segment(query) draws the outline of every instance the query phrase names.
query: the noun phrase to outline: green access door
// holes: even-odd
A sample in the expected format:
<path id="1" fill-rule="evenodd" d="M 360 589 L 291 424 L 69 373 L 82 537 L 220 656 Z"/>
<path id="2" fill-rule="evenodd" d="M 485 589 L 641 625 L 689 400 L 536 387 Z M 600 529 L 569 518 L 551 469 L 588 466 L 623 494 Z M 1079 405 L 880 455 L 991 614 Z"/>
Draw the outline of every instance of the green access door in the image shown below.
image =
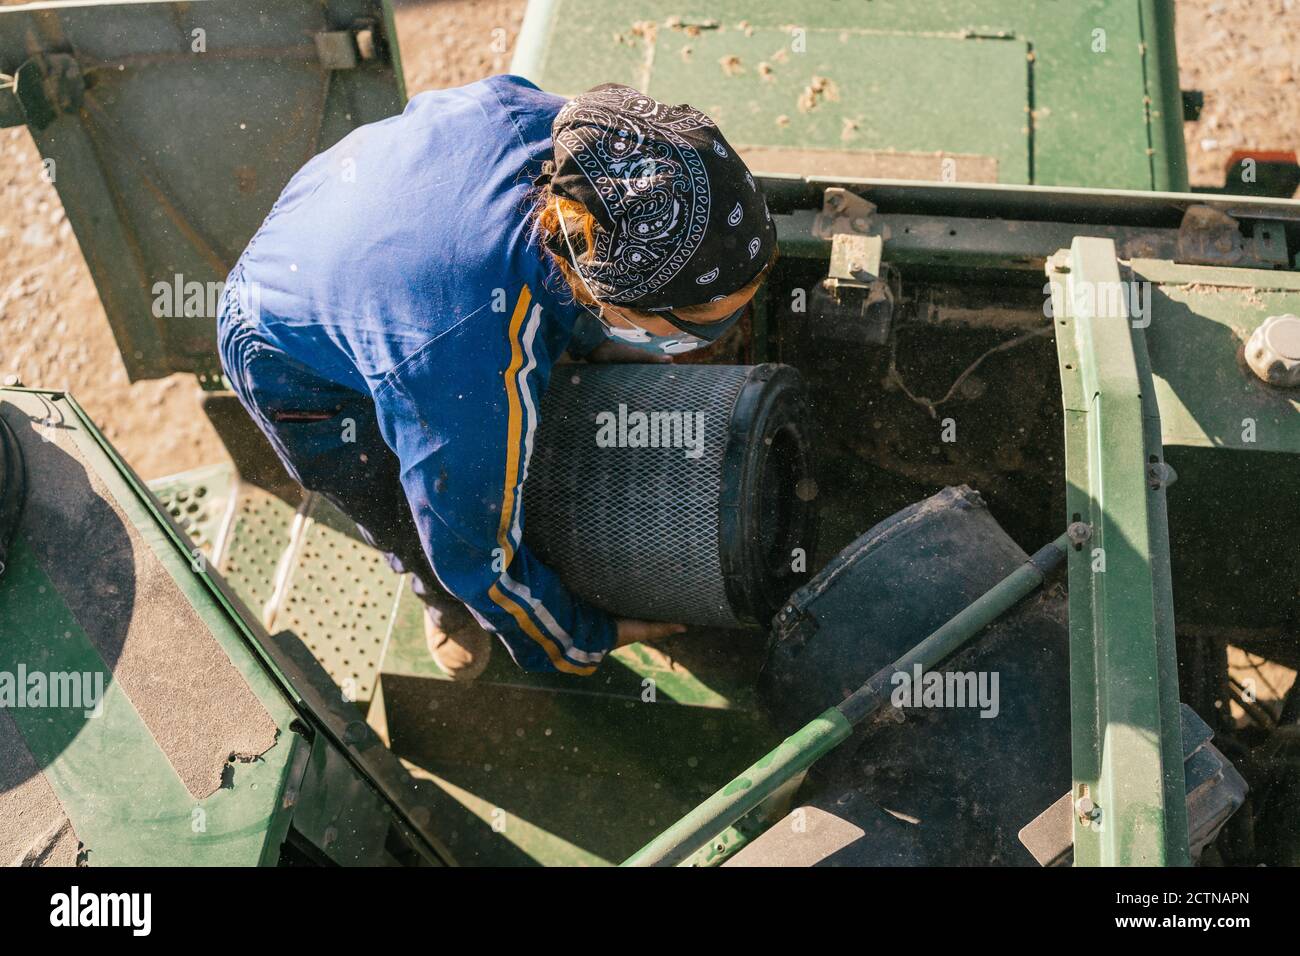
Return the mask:
<path id="1" fill-rule="evenodd" d="M 388 6 L 383 0 L 209 0 L 205 2 L 130 0 L 123 2 L 54 2 L 0 7 L 0 72 L 13 81 L 0 84 L 0 126 L 26 125 L 34 137 L 90 268 L 128 372 L 134 380 L 190 370 L 207 382 L 219 382 L 215 336 L 215 306 L 227 273 L 293 173 L 357 126 L 400 112 L 406 102 Z"/>
<path id="2" fill-rule="evenodd" d="M 551 91 L 572 95 L 605 81 L 625 82 L 667 102 L 689 102 L 711 114 L 757 172 L 836 178 L 850 177 L 1064 185 L 1137 189 L 1186 190 L 1186 165 L 1173 33 L 1173 4 L 1167 0 L 1091 0 L 1063 3 L 1034 0 L 873 0 L 869 3 L 795 3 L 772 0 L 724 0 L 692 7 L 669 0 L 637 0 L 633 3 L 583 0 L 530 0 L 513 68 Z"/>
<path id="3" fill-rule="evenodd" d="M 695 35 L 672 29 L 656 40 L 656 56 L 643 70 L 650 94 L 666 102 L 691 102 L 714 118 L 730 140 L 741 146 L 750 165 L 765 173 L 884 178 L 1029 183 L 1031 139 L 1026 119 L 1030 89 L 1028 46 L 1015 37 L 994 39 L 843 31 L 814 33 L 811 48 L 802 55 L 787 52 L 800 38 L 789 29 L 751 28 L 753 32 L 712 30 Z M 961 97 L 951 96 L 954 75 L 981 76 L 979 110 Z M 909 70 L 862 71 L 861 64 L 908 63 Z M 683 63 L 700 64 L 700 70 L 678 68 Z M 711 71 L 717 81 L 705 85 Z M 753 60 L 761 52 L 769 59 Z"/>

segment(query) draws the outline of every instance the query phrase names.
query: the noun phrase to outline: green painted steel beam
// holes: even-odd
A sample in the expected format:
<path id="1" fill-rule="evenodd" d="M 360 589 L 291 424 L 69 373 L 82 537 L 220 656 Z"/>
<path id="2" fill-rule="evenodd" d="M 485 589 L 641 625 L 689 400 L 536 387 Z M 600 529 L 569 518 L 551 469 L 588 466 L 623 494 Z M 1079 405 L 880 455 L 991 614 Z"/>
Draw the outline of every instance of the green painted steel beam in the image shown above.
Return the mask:
<path id="1" fill-rule="evenodd" d="M 1067 507 L 1079 546 L 1069 556 L 1073 781 L 1075 801 L 1086 798 L 1098 816 L 1076 814 L 1074 838 L 1077 865 L 1186 865 L 1189 861 L 1182 764 L 1172 595 L 1164 487 L 1152 475 L 1162 464 L 1160 421 L 1143 332 L 1131 323 L 1124 294 L 1127 289 L 1111 240 L 1079 237 L 1049 264 L 1065 416 Z M 1076 533 L 1086 525 L 1089 538 Z"/>
<path id="2" fill-rule="evenodd" d="M 1188 167 L 1183 128 L 1184 121 L 1176 44 L 1175 11 L 1173 0 L 1141 0 L 1139 8 L 1142 65 L 1146 94 L 1145 98 L 1152 190 L 1188 190 Z"/>
<path id="3" fill-rule="evenodd" d="M 746 814 L 754 810 L 792 779 L 805 772 L 820 758 L 851 736 L 853 723 L 833 706 L 789 736 L 771 751 L 624 862 L 624 866 L 674 866 L 690 858 L 695 852 Z"/>
<path id="4" fill-rule="evenodd" d="M 768 176 L 762 178 L 777 227 L 783 258 L 827 260 L 831 251 L 830 230 L 853 230 L 885 239 L 884 259 L 892 265 L 940 270 L 1002 270 L 1021 282 L 1041 284 L 1045 260 L 1081 234 L 1114 240 L 1118 255 L 1152 272 L 1150 282 L 1177 284 L 1192 270 L 1206 277 L 1195 281 L 1269 293 L 1300 288 L 1300 273 L 1290 270 L 1285 247 L 1275 240 L 1285 235 L 1286 223 L 1300 220 L 1300 202 L 1252 197 L 1208 197 L 1204 195 L 1073 188 L 899 182 L 843 178 L 799 178 Z M 1181 256 L 1180 228 L 1189 208 L 1206 207 L 1237 220 L 1240 248 L 1236 268 L 1176 266 L 1171 262 Z M 826 192 L 835 187 L 865 200 L 863 217 L 825 216 Z"/>

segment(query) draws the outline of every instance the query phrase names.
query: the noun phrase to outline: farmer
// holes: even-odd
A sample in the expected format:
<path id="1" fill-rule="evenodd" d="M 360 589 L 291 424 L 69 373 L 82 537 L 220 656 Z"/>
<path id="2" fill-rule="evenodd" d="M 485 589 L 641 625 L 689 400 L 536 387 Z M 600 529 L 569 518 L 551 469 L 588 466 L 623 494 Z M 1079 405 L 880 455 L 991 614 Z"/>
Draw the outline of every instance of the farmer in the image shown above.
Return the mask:
<path id="1" fill-rule="evenodd" d="M 295 480 L 338 505 L 398 571 L 413 574 L 413 590 L 425 601 L 427 645 L 441 669 L 453 679 L 470 680 L 486 667 L 495 633 L 521 668 L 588 675 L 613 647 L 679 633 L 681 626 L 615 618 L 577 598 L 523 543 L 522 492 L 544 390 L 561 354 L 596 361 L 653 361 L 709 344 L 729 329 L 748 305 L 775 253 L 775 233 L 761 190 L 711 120 L 689 106 L 668 106 L 625 86 L 606 84 L 566 102 L 515 76 L 498 76 L 460 88 L 416 95 L 401 115 L 357 129 L 295 174 L 228 277 L 219 317 L 220 350 L 226 377 Z"/>

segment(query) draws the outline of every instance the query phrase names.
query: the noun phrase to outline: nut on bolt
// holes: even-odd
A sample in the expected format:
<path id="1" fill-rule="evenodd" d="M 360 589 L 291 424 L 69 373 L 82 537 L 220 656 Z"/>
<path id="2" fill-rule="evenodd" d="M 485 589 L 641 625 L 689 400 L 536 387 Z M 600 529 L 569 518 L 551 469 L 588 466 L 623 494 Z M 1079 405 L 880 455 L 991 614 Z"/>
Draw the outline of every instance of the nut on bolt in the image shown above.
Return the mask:
<path id="1" fill-rule="evenodd" d="M 1149 463 L 1147 470 L 1147 477 L 1152 490 L 1158 490 L 1174 483 L 1177 479 L 1177 473 L 1167 462 L 1159 461 Z"/>
<path id="2" fill-rule="evenodd" d="M 1089 827 L 1101 820 L 1101 810 L 1086 792 L 1075 800 L 1075 808 L 1079 821 L 1085 827 Z"/>
<path id="3" fill-rule="evenodd" d="M 1088 523 L 1081 521 L 1074 521 L 1067 528 L 1067 537 L 1076 547 L 1080 547 L 1092 537 L 1092 528 Z"/>

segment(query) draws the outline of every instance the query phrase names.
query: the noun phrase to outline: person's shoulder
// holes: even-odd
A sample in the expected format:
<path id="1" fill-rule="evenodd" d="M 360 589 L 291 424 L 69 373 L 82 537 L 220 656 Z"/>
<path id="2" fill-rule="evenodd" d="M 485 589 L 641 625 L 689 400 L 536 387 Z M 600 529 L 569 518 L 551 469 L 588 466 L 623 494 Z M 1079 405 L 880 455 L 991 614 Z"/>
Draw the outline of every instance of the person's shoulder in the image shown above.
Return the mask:
<path id="1" fill-rule="evenodd" d="M 480 85 L 492 91 L 499 99 L 517 101 L 521 103 L 535 103 L 559 106 L 565 102 L 564 98 L 544 91 L 530 80 L 522 76 L 513 74 L 496 74 L 470 85 Z"/>
<path id="2" fill-rule="evenodd" d="M 407 113 L 417 113 L 432 109 L 443 109 L 458 101 L 468 104 L 474 103 L 486 109 L 558 111 L 566 99 L 542 90 L 529 80 L 521 76 L 510 74 L 498 74 L 460 86 L 421 92 L 410 98 L 406 109 Z"/>
<path id="3" fill-rule="evenodd" d="M 485 92 L 489 92 L 503 111 L 509 115 L 524 137 L 529 140 L 542 139 L 549 140 L 551 123 L 566 102 L 564 98 L 544 91 L 524 77 L 510 74 L 501 74 L 479 81 Z"/>

